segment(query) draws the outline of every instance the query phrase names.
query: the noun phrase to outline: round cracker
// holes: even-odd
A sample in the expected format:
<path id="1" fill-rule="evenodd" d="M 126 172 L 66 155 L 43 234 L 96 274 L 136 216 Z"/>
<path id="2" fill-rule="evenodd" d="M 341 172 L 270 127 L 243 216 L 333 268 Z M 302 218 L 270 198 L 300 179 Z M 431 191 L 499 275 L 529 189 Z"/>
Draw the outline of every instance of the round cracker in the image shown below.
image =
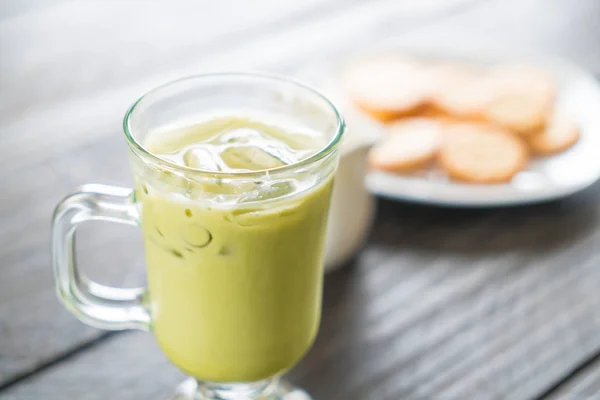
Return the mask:
<path id="1" fill-rule="evenodd" d="M 441 144 L 441 132 L 442 126 L 440 122 L 432 119 L 422 118 L 407 118 L 389 125 L 389 134 L 387 138 L 372 149 L 369 155 L 369 164 L 374 168 L 391 172 L 399 172 L 413 170 L 424 166 L 434 159 L 438 152 Z"/>
<path id="2" fill-rule="evenodd" d="M 427 71 L 431 81 L 432 90 L 431 99 L 431 104 L 443 113 L 459 118 L 480 119 L 482 115 L 486 105 L 493 96 L 493 88 L 488 82 L 484 70 L 478 67 L 469 65 L 454 63 L 444 63 L 431 66 Z"/>
<path id="3" fill-rule="evenodd" d="M 489 80 L 495 94 L 485 108 L 484 114 L 486 119 L 491 122 L 524 136 L 533 135 L 543 129 L 553 110 L 556 94 L 556 85 L 552 76 L 545 71 L 534 67 L 521 65 L 499 66 L 492 68 L 489 74 Z"/>
<path id="4" fill-rule="evenodd" d="M 562 152 L 573 146 L 580 139 L 580 129 L 577 123 L 568 117 L 558 113 L 555 113 L 542 132 L 528 138 L 528 143 L 533 152 L 540 155 L 550 155 Z"/>
<path id="5" fill-rule="evenodd" d="M 408 118 L 388 125 L 389 133 L 388 137 L 373 148 L 369 154 L 369 163 L 371 167 L 385 171 L 394 172 L 410 171 L 424 166 L 434 159 L 438 152 L 441 144 L 442 139 L 441 132 L 442 126 L 440 122 L 433 119 L 423 118 Z"/>
<path id="6" fill-rule="evenodd" d="M 418 64 L 398 56 L 389 55 L 361 60 L 349 66 L 343 73 L 342 82 L 345 89 L 354 103 L 365 112 L 380 120 L 387 121 L 405 115 L 409 115 L 425 103 L 428 95 L 427 83 Z"/>
<path id="7" fill-rule="evenodd" d="M 472 183 L 494 183 L 507 182 L 527 165 L 528 153 L 525 143 L 519 138 L 508 132 L 489 126 L 477 124 L 466 124 L 457 124 L 449 128 L 439 155 L 439 163 L 452 179 Z"/>

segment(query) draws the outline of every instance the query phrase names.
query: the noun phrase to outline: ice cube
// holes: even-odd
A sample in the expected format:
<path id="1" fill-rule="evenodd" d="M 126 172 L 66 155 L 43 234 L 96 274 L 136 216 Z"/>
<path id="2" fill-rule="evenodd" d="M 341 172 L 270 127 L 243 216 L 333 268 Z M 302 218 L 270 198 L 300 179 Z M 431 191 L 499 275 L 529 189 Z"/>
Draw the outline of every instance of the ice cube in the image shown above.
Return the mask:
<path id="1" fill-rule="evenodd" d="M 268 133 L 276 139 L 283 142 L 293 150 L 315 150 L 323 146 L 323 144 L 319 137 L 311 136 L 307 134 L 301 133 L 291 133 L 272 131 Z"/>
<path id="2" fill-rule="evenodd" d="M 237 147 L 231 147 L 221 152 L 221 158 L 229 168 L 236 169 L 253 170 L 253 171 L 270 169 L 286 165 L 282 160 L 267 152 L 257 147 L 251 146 L 239 146 Z"/>
<path id="3" fill-rule="evenodd" d="M 183 161 L 186 166 L 192 168 L 213 171 L 217 171 L 221 170 L 221 169 L 212 152 L 207 149 L 201 148 L 192 148 L 185 151 L 183 155 Z"/>
<path id="4" fill-rule="evenodd" d="M 274 183 L 264 183 L 254 190 L 242 196 L 239 201 L 244 203 L 249 202 L 261 201 L 273 199 L 282 197 L 291 193 L 294 191 L 295 187 L 293 183 L 288 181 L 281 181 Z"/>

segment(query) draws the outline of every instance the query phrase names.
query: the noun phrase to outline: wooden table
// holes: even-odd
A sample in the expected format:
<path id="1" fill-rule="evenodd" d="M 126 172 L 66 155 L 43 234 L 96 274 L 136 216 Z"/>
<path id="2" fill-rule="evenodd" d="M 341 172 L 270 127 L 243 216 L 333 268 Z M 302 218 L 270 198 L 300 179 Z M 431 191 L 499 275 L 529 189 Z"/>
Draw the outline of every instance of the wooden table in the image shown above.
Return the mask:
<path id="1" fill-rule="evenodd" d="M 80 2 L 30 0 L 3 4 L 0 13 L 0 191 L 0 325 L 0 400 L 120 399 L 165 399 L 183 375 L 167 362 L 148 333 L 134 332 L 106 333 L 85 326 L 64 310 L 55 296 L 49 256 L 49 221 L 54 206 L 70 189 L 87 182 L 131 185 L 120 124 L 123 111 L 140 93 L 173 77 L 202 71 L 249 69 L 294 74 L 303 63 L 384 40 L 453 46 L 506 47 L 565 56 L 600 74 L 600 3 L 596 0 L 472 0 L 450 1 L 344 0 L 191 2 L 110 1 Z M 366 247 L 347 268 L 326 277 L 322 327 L 314 347 L 289 378 L 308 389 L 316 399 L 600 399 L 600 183 L 587 190 L 564 200 L 534 206 L 486 210 L 443 209 L 380 200 L 377 221 Z M 144 281 L 140 234 L 136 229 L 92 222 L 79 234 L 79 259 L 90 277 L 112 285 L 137 285 Z"/>

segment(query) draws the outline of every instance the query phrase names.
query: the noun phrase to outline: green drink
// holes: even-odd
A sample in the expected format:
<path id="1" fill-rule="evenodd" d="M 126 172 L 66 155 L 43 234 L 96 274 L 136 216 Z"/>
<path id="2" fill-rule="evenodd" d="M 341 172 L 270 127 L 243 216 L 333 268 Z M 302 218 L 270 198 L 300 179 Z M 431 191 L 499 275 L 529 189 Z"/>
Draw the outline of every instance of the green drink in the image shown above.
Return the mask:
<path id="1" fill-rule="evenodd" d="M 247 382 L 261 380 L 281 373 L 295 364 L 311 345 L 319 325 L 324 238 L 331 188 L 331 178 L 314 187 L 304 187 L 306 183 L 289 179 L 255 182 L 241 188 L 234 185 L 197 183 L 189 195 L 177 196 L 160 188 L 161 183 L 170 187 L 168 175 L 154 187 L 142 176 L 137 186 L 138 199 L 142 205 L 141 220 L 145 243 L 153 329 L 161 348 L 174 364 L 198 379 L 221 382 Z M 188 166 L 201 166 L 216 171 L 240 172 L 272 168 L 299 161 L 319 150 L 319 136 L 293 131 L 247 117 L 230 116 L 212 119 L 192 126 L 155 134 L 146 140 L 146 148 L 160 157 Z"/>

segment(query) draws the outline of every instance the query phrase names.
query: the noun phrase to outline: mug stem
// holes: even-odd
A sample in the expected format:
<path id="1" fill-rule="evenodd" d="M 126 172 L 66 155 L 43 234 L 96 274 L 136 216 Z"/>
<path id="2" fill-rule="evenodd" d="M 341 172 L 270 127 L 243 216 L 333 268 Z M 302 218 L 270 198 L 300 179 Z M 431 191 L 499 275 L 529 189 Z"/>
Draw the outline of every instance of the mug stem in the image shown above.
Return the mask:
<path id="1" fill-rule="evenodd" d="M 273 378 L 251 383 L 238 383 L 228 384 L 197 381 L 191 377 L 178 386 L 176 393 L 170 400 L 312 400 L 310 396 L 303 390 L 291 387 L 288 383 L 280 383 L 279 378 Z"/>

